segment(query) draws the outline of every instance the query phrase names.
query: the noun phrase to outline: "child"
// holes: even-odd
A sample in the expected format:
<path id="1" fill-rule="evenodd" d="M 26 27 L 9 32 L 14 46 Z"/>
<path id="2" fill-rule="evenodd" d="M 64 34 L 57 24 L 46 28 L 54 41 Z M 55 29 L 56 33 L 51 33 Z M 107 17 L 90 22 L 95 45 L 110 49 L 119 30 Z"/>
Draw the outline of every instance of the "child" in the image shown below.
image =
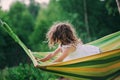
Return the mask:
<path id="1" fill-rule="evenodd" d="M 75 33 L 75 31 L 71 24 L 67 23 L 58 23 L 54 25 L 50 28 L 50 29 L 47 34 L 47 37 L 49 42 L 49 46 L 52 47 L 56 44 L 59 44 L 58 48 L 52 53 L 47 55 L 47 56 L 41 59 L 37 59 L 44 62 L 50 59 L 55 56 L 60 52 L 62 53 L 58 58 L 53 61 L 54 62 L 58 62 L 72 60 L 74 59 L 83 57 L 92 55 L 97 54 L 100 52 L 99 48 L 91 45 L 83 45 L 82 41 L 78 39 Z M 64 78 L 63 80 L 68 80 Z"/>
<path id="2" fill-rule="evenodd" d="M 58 23 L 54 25 L 50 28 L 50 29 L 47 34 L 47 37 L 49 42 L 49 46 L 52 47 L 56 44 L 59 44 L 59 46 L 53 53 L 49 54 L 45 57 L 41 59 L 39 59 L 39 60 L 44 62 L 50 59 L 55 56 L 60 52 L 62 52 L 62 54 L 55 60 L 53 61 L 56 62 L 66 61 L 70 60 L 83 57 L 92 55 L 100 53 L 100 52 L 99 48 L 91 45 L 83 45 L 82 41 L 78 39 L 75 33 L 75 31 L 72 26 L 71 24 L 67 23 Z"/>

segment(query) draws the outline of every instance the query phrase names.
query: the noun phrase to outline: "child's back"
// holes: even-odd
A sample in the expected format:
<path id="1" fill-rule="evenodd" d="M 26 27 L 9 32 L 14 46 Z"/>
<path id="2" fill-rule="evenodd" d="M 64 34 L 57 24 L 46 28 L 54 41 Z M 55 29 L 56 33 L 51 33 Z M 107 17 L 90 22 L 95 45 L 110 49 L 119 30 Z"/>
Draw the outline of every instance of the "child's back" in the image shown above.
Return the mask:
<path id="1" fill-rule="evenodd" d="M 63 61 L 66 61 L 75 59 L 84 57 L 96 54 L 100 53 L 100 49 L 98 47 L 90 45 L 81 45 L 80 43 L 75 46 L 76 47 L 75 51 L 69 54 Z M 63 45 L 62 47 L 62 51 L 66 48 L 72 46 L 70 45 Z"/>

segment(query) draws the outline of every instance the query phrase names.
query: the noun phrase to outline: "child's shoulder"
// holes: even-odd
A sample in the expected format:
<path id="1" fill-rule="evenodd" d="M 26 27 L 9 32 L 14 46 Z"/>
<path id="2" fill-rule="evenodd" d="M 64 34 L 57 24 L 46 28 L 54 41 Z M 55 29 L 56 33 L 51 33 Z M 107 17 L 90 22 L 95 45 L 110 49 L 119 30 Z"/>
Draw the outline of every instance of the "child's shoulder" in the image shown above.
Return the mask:
<path id="1" fill-rule="evenodd" d="M 63 45 L 60 47 L 68 48 L 66 47 L 76 46 L 73 44 L 68 44 L 67 45 Z"/>
<path id="2" fill-rule="evenodd" d="M 62 50 L 69 49 L 75 49 L 77 47 L 73 44 L 70 44 L 66 45 L 62 45 L 61 48 Z"/>

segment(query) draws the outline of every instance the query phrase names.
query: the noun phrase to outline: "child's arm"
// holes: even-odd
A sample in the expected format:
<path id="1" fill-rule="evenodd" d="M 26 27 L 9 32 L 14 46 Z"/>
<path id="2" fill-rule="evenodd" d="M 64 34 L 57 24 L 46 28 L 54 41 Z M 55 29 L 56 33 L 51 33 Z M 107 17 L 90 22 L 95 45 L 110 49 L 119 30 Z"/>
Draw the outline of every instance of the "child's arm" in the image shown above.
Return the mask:
<path id="1" fill-rule="evenodd" d="M 61 48 L 59 46 L 54 52 L 49 54 L 45 57 L 39 60 L 40 61 L 44 62 L 50 59 L 58 54 L 61 50 Z"/>
<path id="2" fill-rule="evenodd" d="M 55 60 L 53 61 L 56 62 L 60 62 L 64 60 L 70 53 L 75 51 L 76 48 L 73 46 L 66 48 L 63 52 L 60 57 L 59 57 Z"/>

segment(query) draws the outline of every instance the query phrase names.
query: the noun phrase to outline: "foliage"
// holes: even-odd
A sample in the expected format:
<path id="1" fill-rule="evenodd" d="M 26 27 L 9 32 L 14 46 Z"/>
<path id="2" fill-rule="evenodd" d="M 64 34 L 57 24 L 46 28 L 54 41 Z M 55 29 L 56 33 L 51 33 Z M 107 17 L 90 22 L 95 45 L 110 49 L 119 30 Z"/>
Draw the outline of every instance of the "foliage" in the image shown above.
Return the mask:
<path id="1" fill-rule="evenodd" d="M 15 4 L 14 2 L 10 9 L 8 15 L 11 20 L 10 23 L 13 28 L 15 31 L 25 43 L 26 42 L 28 41 L 28 37 L 29 37 L 31 32 L 32 32 L 34 24 L 33 17 L 32 16 L 28 11 L 26 6 L 24 6 L 26 5 L 20 2 L 16 2 Z M 18 12 L 20 13 L 15 13 Z"/>
<path id="2" fill-rule="evenodd" d="M 88 37 L 88 33 L 85 26 L 86 22 L 85 24 L 85 15 L 86 13 L 88 17 L 88 24 L 90 33 L 89 34 L 91 38 L 91 40 L 94 40 L 101 37 L 116 31 L 120 30 L 119 25 L 120 25 L 118 21 L 119 21 L 120 17 L 116 12 L 115 15 L 109 15 L 109 13 L 114 13 L 113 9 L 114 10 L 116 11 L 117 6 L 116 5 L 115 0 L 108 0 L 102 1 L 98 0 L 92 1 L 94 0 L 85 0 L 86 2 L 86 10 L 87 10 L 85 14 L 85 12 L 84 8 L 85 8 L 83 4 L 84 4 L 84 0 L 69 0 L 71 1 L 67 0 L 58 0 L 59 4 L 60 2 L 61 7 L 63 7 L 64 11 L 65 11 L 69 14 L 73 14 L 71 16 L 74 16 L 75 13 L 77 17 L 73 19 L 72 24 L 74 24 L 75 27 L 78 33 L 79 37 L 81 37 L 84 42 L 89 42 Z M 112 8 L 112 12 L 109 12 L 108 8 L 109 9 Z M 70 19 L 72 17 L 68 18 Z"/>
<path id="3" fill-rule="evenodd" d="M 106 8 L 108 11 L 109 16 L 110 15 L 114 15 L 118 14 L 118 10 L 116 2 L 116 0 L 106 0 Z"/>
<path id="4" fill-rule="evenodd" d="M 48 7 L 44 9 L 41 9 L 37 17 L 37 21 L 36 19 L 34 30 L 31 37 L 30 38 L 30 42 L 32 46 L 32 49 L 36 51 L 40 51 L 38 50 L 43 51 L 48 51 L 49 49 L 47 44 L 46 35 L 47 31 L 48 31 L 50 26 L 55 22 L 64 21 L 68 21 L 68 20 L 65 14 L 62 9 L 59 5 L 59 4 L 55 2 L 51 2 L 49 6 L 48 4 Z"/>
<path id="5" fill-rule="evenodd" d="M 43 6 L 41 5 L 40 5 L 33 0 L 30 0 L 30 4 L 29 5 L 25 5 L 25 3 L 21 2 L 18 1 L 13 3 L 8 11 L 5 11 L 0 9 L 0 17 L 4 22 L 5 20 L 20 38 L 27 46 L 29 48 L 33 50 L 34 51 L 42 51 L 47 52 L 45 51 L 50 51 L 47 44 L 46 36 L 45 36 L 50 26 L 56 22 L 58 22 L 63 21 L 61 22 L 67 21 L 73 24 L 76 30 L 78 35 L 83 41 L 85 43 L 89 42 L 90 40 L 88 40 L 88 33 L 86 28 L 85 17 L 87 16 L 88 20 L 87 18 L 88 23 L 89 33 L 91 40 L 95 40 L 96 39 L 106 35 L 120 30 L 120 25 L 119 20 L 120 22 L 120 17 L 117 10 L 117 6 L 115 0 L 105 0 L 103 1 L 97 0 L 51 0 L 50 1 L 49 5 L 43 8 L 39 6 Z M 10 67 L 11 66 L 15 66 L 19 64 L 20 62 L 25 63 L 30 63 L 29 59 L 21 48 L 0 28 L 0 60 L 1 64 L 0 65 L 0 69 L 4 68 L 6 66 Z M 86 2 L 86 8 L 85 7 L 84 3 Z"/>
<path id="6" fill-rule="evenodd" d="M 29 11 L 36 20 L 36 18 L 40 9 L 40 4 L 36 2 L 34 1 L 36 0 L 30 0 L 30 4 L 28 5 L 28 9 Z"/>
<path id="7" fill-rule="evenodd" d="M 7 45 L 4 39 L 6 36 L 6 35 L 3 31 L 2 32 L 0 28 L 0 62 L 1 62 L 0 66 L 2 69 L 5 65 L 5 58 L 6 60 L 4 52 L 4 47 L 3 46 Z M 7 18 L 7 15 L 5 11 L 2 11 L 0 8 L 0 18 L 5 20 L 6 22 Z M 0 26 L 1 28 L 1 24 Z M 2 35 L 2 36 L 1 37 L 1 35 Z"/>
<path id="8" fill-rule="evenodd" d="M 25 6 L 26 5 L 20 2 L 16 2 L 14 3 L 13 4 L 8 12 L 5 12 L 1 10 L 2 11 L 0 12 L 4 14 L 0 14 L 1 19 L 7 22 L 18 35 L 21 39 L 22 41 L 28 45 L 29 45 L 28 41 L 28 37 L 29 37 L 31 32 L 32 32 L 34 24 L 33 19 L 33 18 L 27 9 L 27 7 Z M 28 58 L 27 59 L 26 54 L 24 54 L 23 50 L 7 35 L 9 34 L 7 34 L 2 30 L 0 30 L 1 36 L 2 34 L 0 41 L 1 39 L 1 43 L 3 44 L 0 45 L 1 49 L 0 47 L 1 57 L 0 55 L 3 64 L 1 65 L 0 66 L 2 68 L 6 67 L 4 66 L 9 66 L 18 65 L 20 61 L 21 62 L 26 62 Z"/>
<path id="9" fill-rule="evenodd" d="M 33 65 L 28 64 L 30 65 L 26 64 L 20 64 L 19 66 L 11 68 L 5 68 L 4 70 L 0 71 L 0 80 L 54 80 L 58 77 L 54 75 L 47 72 L 44 72 L 33 67 Z"/>

